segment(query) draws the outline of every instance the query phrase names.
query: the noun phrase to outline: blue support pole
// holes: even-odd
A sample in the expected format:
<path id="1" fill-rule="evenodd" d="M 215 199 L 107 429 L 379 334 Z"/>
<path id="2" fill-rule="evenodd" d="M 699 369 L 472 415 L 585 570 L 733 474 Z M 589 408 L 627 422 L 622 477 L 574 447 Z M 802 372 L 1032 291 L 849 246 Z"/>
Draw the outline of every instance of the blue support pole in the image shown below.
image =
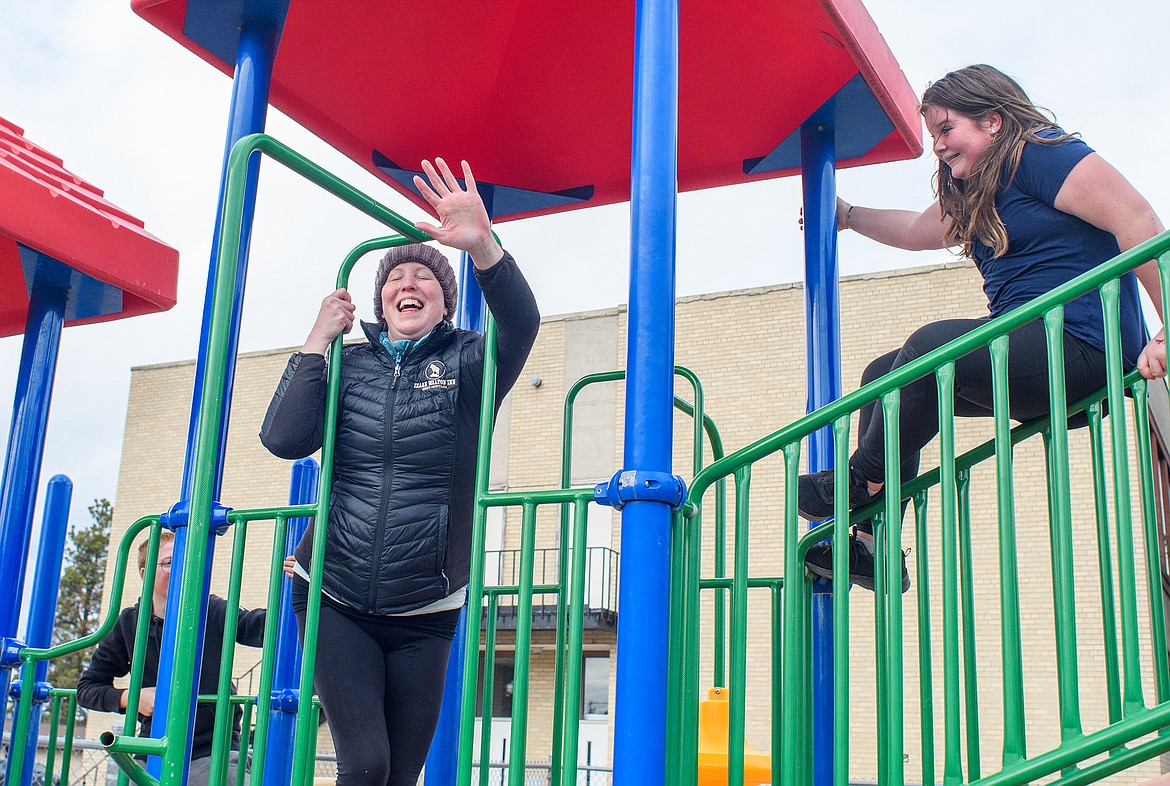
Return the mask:
<path id="1" fill-rule="evenodd" d="M 296 714 L 299 702 L 298 692 L 301 673 L 301 648 L 299 643 L 296 620 L 291 605 L 291 580 L 285 578 L 282 585 L 272 687 L 272 698 L 263 781 L 268 786 L 288 786 L 291 780 L 295 735 Z M 294 462 L 291 473 L 289 499 L 291 505 L 316 503 L 319 472 L 319 464 L 313 458 L 305 458 Z M 297 518 L 288 521 L 285 556 L 291 556 L 308 526 L 309 518 Z"/>
<path id="2" fill-rule="evenodd" d="M 838 398 L 841 392 L 841 373 L 837 251 L 834 110 L 832 101 L 801 126 L 802 179 L 804 210 L 808 412 L 812 411 Z M 833 775 L 833 662 L 832 597 L 828 582 L 816 582 L 812 599 L 813 643 L 812 664 L 814 783 L 818 786 L 830 786 Z M 808 469 L 813 473 L 833 466 L 833 437 L 831 427 L 827 426 L 810 435 L 808 445 Z"/>
<path id="3" fill-rule="evenodd" d="M 628 471 L 670 474 L 672 469 L 676 212 L 678 113 L 678 0 L 639 0 L 636 9 L 634 99 L 631 186 L 631 258 L 624 444 L 624 467 Z M 672 506 L 659 500 L 632 500 L 622 508 L 621 552 L 623 561 L 620 585 L 615 707 L 614 786 L 657 786 L 665 782 L 666 691 Z"/>
<path id="4" fill-rule="evenodd" d="M 0 595 L 0 638 L 13 638 L 17 633 L 32 526 L 32 521 L 41 466 L 67 294 L 63 288 L 35 285 L 30 296 L 2 482 L 0 482 L 0 585 L 6 589 Z M 7 669 L 0 669 L 0 698 L 7 696 L 9 674 Z"/>
<path id="5" fill-rule="evenodd" d="M 466 628 L 468 609 L 466 603 L 460 614 L 448 661 L 443 697 L 439 717 L 424 769 L 424 786 L 456 786 L 458 772 L 459 727 L 461 708 L 461 689 L 465 673 L 462 654 L 466 645 Z M 455 323 L 458 328 L 485 332 L 487 309 L 482 291 L 474 275 L 474 266 L 469 254 L 465 252 L 461 254 L 459 296 Z M 485 204 L 491 216 L 490 197 L 485 197 Z"/>
<path id="6" fill-rule="evenodd" d="M 190 506 L 195 471 L 194 454 L 207 359 L 206 353 L 215 285 L 215 271 L 222 220 L 223 190 L 226 180 L 227 163 L 232 147 L 242 137 L 264 130 L 273 66 L 280 35 L 281 20 L 266 18 L 244 19 L 240 30 L 235 76 L 212 247 L 191 412 L 180 499 L 177 508 L 181 517 Z M 234 381 L 235 362 L 246 279 L 247 263 L 260 157 L 256 154 L 250 162 L 241 233 L 240 254 L 235 285 L 226 373 L 222 397 L 230 403 Z M 209 535 L 206 545 L 205 569 L 202 575 L 189 575 L 186 569 L 187 527 L 178 525 L 173 549 L 172 576 L 182 576 L 182 583 L 201 581 L 204 600 L 197 623 L 198 630 L 197 645 L 189 656 L 198 665 L 201 661 L 206 618 L 206 597 L 209 592 L 215 535 Z M 164 626 L 157 685 L 170 686 L 178 624 Z M 230 407 L 224 407 L 220 424 L 214 497 L 219 498 L 229 421 Z M 163 735 L 171 702 L 170 691 L 164 689 L 156 695 L 152 735 Z M 196 678 L 184 699 L 189 718 L 184 760 L 188 760 L 193 736 L 193 719 L 198 689 Z M 179 592 L 169 592 L 165 619 L 178 619 Z M 162 765 L 158 757 L 150 757 L 147 771 L 160 778 Z M 185 786 L 187 769 L 185 765 L 181 786 Z"/>
<path id="7" fill-rule="evenodd" d="M 72 481 L 64 475 L 56 475 L 47 482 L 40 540 L 26 635 L 26 645 L 33 648 L 47 648 L 51 645 L 68 523 L 68 518 L 72 489 Z M 33 689 L 28 736 L 19 780 L 13 780 L 11 769 L 6 774 L 5 783 L 18 783 L 22 786 L 31 786 L 43 706 L 48 698 L 47 661 L 39 661 L 36 667 L 33 685 L 21 684 L 21 690 Z M 14 758 L 9 756 L 9 765 Z"/>

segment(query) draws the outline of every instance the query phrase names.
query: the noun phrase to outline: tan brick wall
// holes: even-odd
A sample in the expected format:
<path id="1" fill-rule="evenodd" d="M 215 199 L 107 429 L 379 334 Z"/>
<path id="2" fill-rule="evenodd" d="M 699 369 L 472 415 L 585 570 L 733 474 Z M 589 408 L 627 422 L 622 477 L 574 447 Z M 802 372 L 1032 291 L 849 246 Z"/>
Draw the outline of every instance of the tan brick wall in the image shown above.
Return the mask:
<path id="1" fill-rule="evenodd" d="M 797 284 L 679 299 L 675 361 L 695 371 L 703 381 L 706 409 L 718 426 L 728 453 L 801 417 L 805 404 L 803 288 Z M 842 375 L 846 393 L 855 388 L 865 365 L 875 356 L 897 347 L 915 327 L 933 320 L 986 313 L 978 273 L 967 263 L 950 264 L 847 278 L 841 282 Z M 1016 450 L 1014 484 L 1019 553 L 1028 751 L 1034 754 L 1052 747 L 1059 738 L 1046 489 L 1040 443 L 1034 440 Z M 604 319 L 616 324 L 617 365 L 581 371 L 609 371 L 625 364 L 625 309 L 547 317 L 524 373 L 511 395 L 511 415 L 495 436 L 508 439 L 506 477 L 509 490 L 545 489 L 558 483 L 566 349 L 594 321 Z M 134 369 L 118 492 L 115 536 L 138 516 L 164 510 L 177 498 L 194 365 L 187 363 Z M 982 467 L 972 475 L 972 536 L 983 773 L 999 769 L 1001 715 L 998 555 L 994 471 Z M 289 464 L 269 456 L 255 437 L 288 350 L 240 356 L 223 500 L 237 509 L 285 502 Z M 1077 431 L 1070 440 L 1081 709 L 1086 732 L 1107 722 L 1091 469 L 1085 431 Z M 859 779 L 876 776 L 873 596 L 857 589 L 851 593 L 851 774 Z M 779 576 L 783 555 L 783 459 L 775 456 L 758 463 L 752 475 L 748 563 L 752 576 Z M 748 741 L 759 751 L 768 751 L 772 661 L 769 599 L 764 590 L 752 590 L 749 609 L 748 674 Z M 935 756 L 941 773 L 943 696 L 938 494 L 928 506 L 925 546 L 930 561 L 932 684 L 935 710 Z M 919 725 L 918 622 L 915 591 L 903 596 L 907 778 L 921 779 L 922 746 Z M 534 635 L 528 760 L 547 760 L 551 737 L 551 651 L 539 632 Z M 244 588 L 245 605 L 263 605 L 270 531 L 258 525 L 249 534 L 249 569 Z M 612 468 L 621 466 L 623 430 L 622 383 L 611 383 L 618 395 L 594 397 L 593 417 L 608 408 L 615 422 Z M 690 419 L 676 416 L 674 466 L 689 482 L 692 472 Z M 1138 600 L 1145 697 L 1153 696 L 1145 591 L 1139 578 Z M 701 694 L 712 683 L 710 593 L 703 596 Z M 991 420 L 967 420 L 955 429 L 960 452 L 993 436 Z M 539 549 L 558 544 L 559 511 L 541 508 L 535 538 Z M 712 499 L 708 494 L 703 517 L 704 576 L 713 574 Z M 913 549 L 909 562 L 913 574 L 922 555 L 911 516 L 907 516 L 902 545 Z M 1140 783 L 1158 773 L 1155 761 L 1111 780 L 1117 783 Z M 519 547 L 520 513 L 508 511 L 504 548 Z M 612 634 L 587 633 L 589 649 L 613 651 Z M 924 469 L 938 461 L 933 444 L 924 451 Z M 613 547 L 620 548 L 620 517 L 615 517 Z M 690 387 L 680 380 L 676 392 L 690 401 Z M 225 559 L 230 543 L 217 549 L 217 566 Z M 216 587 L 223 587 L 222 569 L 216 571 Z M 1131 468 L 1135 499 L 1138 474 Z M 728 566 L 734 552 L 728 539 Z"/>

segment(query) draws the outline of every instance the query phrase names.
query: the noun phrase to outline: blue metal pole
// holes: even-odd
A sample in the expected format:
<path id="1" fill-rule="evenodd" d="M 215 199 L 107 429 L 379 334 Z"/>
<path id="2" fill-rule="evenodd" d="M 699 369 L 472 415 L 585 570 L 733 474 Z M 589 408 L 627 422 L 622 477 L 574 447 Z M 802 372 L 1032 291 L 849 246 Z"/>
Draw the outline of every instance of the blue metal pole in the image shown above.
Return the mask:
<path id="1" fill-rule="evenodd" d="M 624 469 L 668 474 L 672 471 L 675 262 L 678 113 L 678 0 L 639 0 L 636 9 L 634 98 L 631 186 L 631 258 L 624 444 Z M 614 786 L 654 786 L 665 782 L 665 748 L 671 506 L 659 500 L 633 500 L 622 507 L 622 580 L 620 584 L 615 709 Z"/>
<path id="2" fill-rule="evenodd" d="M 0 597 L 0 638 L 15 637 L 20 614 L 26 567 L 31 538 L 32 520 L 44 448 L 44 444 L 67 295 L 66 291 L 56 287 L 34 286 L 30 296 L 2 482 L 0 482 L 0 585 L 6 588 Z M 0 669 L 0 699 L 8 695 L 8 669 Z"/>
<path id="3" fill-rule="evenodd" d="M 72 489 L 72 481 L 64 475 L 55 475 L 47 484 L 39 547 L 27 625 L 26 644 L 34 648 L 48 648 L 51 644 L 68 523 L 68 518 Z M 47 672 L 49 663 L 41 660 L 37 665 L 33 685 L 22 684 L 21 690 L 33 690 L 28 735 L 19 782 L 20 786 L 31 786 L 43 706 L 48 696 Z M 5 783 L 14 783 L 11 771 L 7 771 Z"/>
<path id="4" fill-rule="evenodd" d="M 487 308 L 482 291 L 474 274 L 474 265 L 469 254 L 464 251 L 461 255 L 459 296 L 455 325 L 460 328 L 484 333 L 486 327 Z"/>
<path id="5" fill-rule="evenodd" d="M 460 614 L 448 661 L 443 697 L 439 717 L 424 769 L 424 786 L 456 786 L 458 771 L 459 728 L 461 708 L 461 689 L 464 677 L 464 661 L 461 656 L 466 645 L 466 627 L 468 610 L 466 603 Z M 474 275 L 474 266 L 469 254 L 464 252 L 461 256 L 458 306 L 455 323 L 458 328 L 485 332 L 487 311 L 482 291 Z M 484 198 L 490 216 L 491 212 L 490 198 Z"/>
<path id="6" fill-rule="evenodd" d="M 266 18 L 248 18 L 241 25 L 233 91 L 211 255 L 200 340 L 200 354 L 197 363 L 179 508 L 189 509 L 195 472 L 194 454 L 207 359 L 206 353 L 215 285 L 215 263 L 222 220 L 223 191 L 230 150 L 240 138 L 264 130 L 273 66 L 280 35 L 280 21 Z M 223 400 L 230 402 L 234 381 L 235 362 L 246 279 L 247 260 L 255 201 L 259 155 L 250 162 L 241 233 L 240 253 L 233 306 Z M 203 576 L 188 575 L 184 568 L 187 545 L 187 528 L 183 526 L 176 529 L 172 560 L 172 576 L 181 576 L 183 582 L 201 581 L 205 599 L 210 590 L 210 573 L 214 550 L 214 535 L 209 536 L 206 546 L 206 569 Z M 158 686 L 170 686 L 178 625 L 164 626 L 158 677 Z M 219 496 L 231 407 L 224 407 L 219 429 L 215 497 Z M 164 688 L 156 696 L 151 734 L 159 736 L 164 732 L 170 701 L 169 691 Z M 197 644 L 191 656 L 196 664 L 201 662 L 206 616 L 206 600 L 199 616 Z M 179 592 L 169 592 L 165 619 L 177 620 Z M 193 719 L 198 689 L 196 678 L 186 699 L 189 717 Z M 161 760 L 151 756 L 147 769 L 157 778 L 161 773 Z M 194 724 L 189 722 L 185 751 L 190 751 Z M 185 767 L 183 785 L 187 782 Z"/>
<path id="7" fill-rule="evenodd" d="M 831 102 L 801 126 L 802 179 L 804 210 L 808 412 L 812 411 L 838 398 L 841 392 L 841 373 L 837 251 L 834 110 Z M 818 786 L 830 786 L 833 776 L 833 656 L 832 597 L 828 582 L 817 582 L 812 598 L 813 650 L 812 663 L 814 783 Z M 833 467 L 833 435 L 829 426 L 810 435 L 808 445 L 808 468 L 812 472 Z"/>
<path id="8" fill-rule="evenodd" d="M 295 617 L 291 605 L 291 580 L 285 579 L 282 586 L 272 688 L 273 705 L 270 715 L 263 782 L 268 786 L 288 786 L 291 780 L 297 706 L 299 702 L 298 691 L 301 673 L 301 654 Z M 293 463 L 290 482 L 289 503 L 293 505 L 314 503 L 317 499 L 319 466 L 313 458 L 304 458 Z M 307 527 L 309 519 L 299 518 L 288 521 L 285 556 L 291 556 Z"/>
<path id="9" fill-rule="evenodd" d="M 465 645 L 468 608 L 466 603 L 461 610 L 448 661 L 440 714 L 424 768 L 424 786 L 456 786 L 458 772 L 459 723 L 461 710 L 461 689 L 464 673 L 462 653 Z"/>

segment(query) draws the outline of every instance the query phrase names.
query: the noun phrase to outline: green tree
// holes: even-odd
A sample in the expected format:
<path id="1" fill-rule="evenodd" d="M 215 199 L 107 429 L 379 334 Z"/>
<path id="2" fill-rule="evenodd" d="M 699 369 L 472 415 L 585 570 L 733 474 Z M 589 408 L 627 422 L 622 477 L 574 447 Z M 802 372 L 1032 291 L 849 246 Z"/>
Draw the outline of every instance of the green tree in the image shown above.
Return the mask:
<path id="1" fill-rule="evenodd" d="M 52 641 L 54 645 L 80 638 L 94 631 L 100 622 L 102 594 L 114 507 L 106 498 L 97 499 L 88 507 L 92 522 L 83 527 L 72 527 L 65 555 L 66 566 L 61 577 L 56 616 Z M 92 650 L 86 649 L 52 661 L 48 680 L 56 687 L 69 688 L 74 687 L 90 656 Z"/>

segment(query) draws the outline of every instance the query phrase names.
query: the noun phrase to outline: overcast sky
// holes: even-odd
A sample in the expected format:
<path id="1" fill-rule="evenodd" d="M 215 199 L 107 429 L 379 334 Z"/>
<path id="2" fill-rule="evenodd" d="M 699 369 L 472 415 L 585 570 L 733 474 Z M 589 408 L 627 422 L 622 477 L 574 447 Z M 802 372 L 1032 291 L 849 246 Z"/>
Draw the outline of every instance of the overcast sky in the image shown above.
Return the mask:
<path id="1" fill-rule="evenodd" d="M 128 0 L 0 0 L 0 116 L 25 129 L 25 136 L 63 158 L 67 168 L 104 189 L 109 200 L 144 220 L 148 230 L 181 251 L 178 306 L 164 314 L 66 330 L 63 334 L 41 484 L 56 472 L 74 478 L 74 522 L 86 521 L 85 507 L 96 497 L 114 498 L 131 367 L 196 357 L 230 86 L 230 80 L 132 14 Z M 1170 26 L 1170 5 L 1162 0 L 1072 0 L 1056 5 L 1028 0 L 986 0 L 959 4 L 934 0 L 871 0 L 866 4 L 916 92 L 945 72 L 974 62 L 990 62 L 1018 78 L 1033 97 L 1122 171 L 1165 217 L 1170 214 L 1170 190 L 1165 165 L 1170 149 L 1170 75 L 1161 38 Z M 323 294 L 331 290 L 338 261 L 356 242 L 384 231 L 270 165 L 263 172 L 240 349 L 244 351 L 300 345 Z M 680 196 L 678 294 L 712 292 L 791 281 L 800 278 L 799 180 L 788 179 Z M 627 301 L 628 203 L 503 225 L 500 234 L 524 267 L 546 315 L 610 306 Z M 844 198 L 863 205 L 922 208 L 930 202 L 930 154 L 916 161 L 843 171 L 838 182 Z M 274 111 L 268 131 L 410 217 L 422 214 L 386 186 Z M 945 254 L 895 252 L 844 232 L 840 245 L 842 275 L 945 261 Z M 6 442 L 21 345 L 20 336 L 0 340 L 0 434 Z"/>

